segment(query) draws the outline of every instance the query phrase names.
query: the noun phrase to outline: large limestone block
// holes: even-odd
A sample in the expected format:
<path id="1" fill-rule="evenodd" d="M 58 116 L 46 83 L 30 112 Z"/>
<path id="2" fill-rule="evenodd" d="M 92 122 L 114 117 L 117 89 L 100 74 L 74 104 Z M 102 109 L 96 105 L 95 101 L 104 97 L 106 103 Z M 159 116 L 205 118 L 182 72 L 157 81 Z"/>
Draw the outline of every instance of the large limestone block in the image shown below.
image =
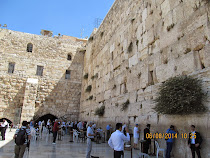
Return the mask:
<path id="1" fill-rule="evenodd" d="M 204 66 L 206 67 L 210 67 L 210 43 L 208 42 L 209 43 L 205 45 L 204 52 L 204 60 L 203 58 L 204 62 Z"/>
<path id="2" fill-rule="evenodd" d="M 133 54 L 133 56 L 129 58 L 129 67 L 131 67 L 137 64 L 139 60 L 138 61 L 138 57 L 136 53 L 134 56 Z"/>
<path id="3" fill-rule="evenodd" d="M 165 0 L 161 5 L 162 17 L 165 17 L 167 15 L 170 10 L 170 0 Z"/>

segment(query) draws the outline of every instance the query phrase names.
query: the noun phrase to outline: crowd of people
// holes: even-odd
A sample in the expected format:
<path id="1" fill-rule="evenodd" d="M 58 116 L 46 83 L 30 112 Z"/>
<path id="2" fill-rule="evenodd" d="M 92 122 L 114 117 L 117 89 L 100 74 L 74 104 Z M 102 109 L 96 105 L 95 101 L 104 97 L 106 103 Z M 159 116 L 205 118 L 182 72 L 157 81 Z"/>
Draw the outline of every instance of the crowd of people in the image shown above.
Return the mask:
<path id="1" fill-rule="evenodd" d="M 16 145 L 15 146 L 15 158 L 22 158 L 27 147 L 29 148 L 31 137 L 33 137 L 33 132 L 37 138 L 34 140 L 42 139 L 42 134 L 45 130 L 45 133 L 50 135 L 52 132 L 53 138 L 52 144 L 55 145 L 57 140 L 62 140 L 62 136 L 69 134 L 70 136 L 70 142 L 78 142 L 79 139 L 81 139 L 85 142 L 87 139 L 87 145 L 86 158 L 95 157 L 91 156 L 92 146 L 93 141 L 97 143 L 103 142 L 107 141 L 109 145 L 114 151 L 114 158 L 121 158 L 124 154 L 124 148 L 127 143 L 131 144 L 131 139 L 130 135 L 132 132 L 133 140 L 133 149 L 139 150 L 140 134 L 141 130 L 139 124 L 135 124 L 132 131 L 129 131 L 128 125 L 120 123 L 117 123 L 115 129 L 109 123 L 104 130 L 100 127 L 97 127 L 95 123 L 91 122 L 81 121 L 70 121 L 66 122 L 59 119 L 53 120 L 49 120 L 47 121 L 41 120 L 37 122 L 31 121 L 30 122 L 24 121 L 22 122 L 22 126 L 16 130 L 14 137 Z M 195 158 L 195 152 L 199 158 L 201 158 L 200 150 L 201 148 L 202 138 L 199 132 L 195 131 L 195 126 L 191 124 L 191 132 L 189 133 L 188 144 L 191 150 L 192 154 L 192 158 Z M 147 137 L 151 134 L 150 129 L 151 125 L 147 124 L 143 131 L 143 143 L 140 151 L 146 154 L 151 154 L 148 149 L 151 149 L 151 137 Z M 177 137 L 170 137 L 165 139 L 166 141 L 166 152 L 165 157 L 170 158 L 174 142 Z M 5 119 L 0 123 L 2 140 L 5 140 L 5 136 L 6 130 L 9 125 Z M 178 135 L 179 133 L 172 124 L 169 129 L 166 130 L 166 134 L 174 135 Z"/>

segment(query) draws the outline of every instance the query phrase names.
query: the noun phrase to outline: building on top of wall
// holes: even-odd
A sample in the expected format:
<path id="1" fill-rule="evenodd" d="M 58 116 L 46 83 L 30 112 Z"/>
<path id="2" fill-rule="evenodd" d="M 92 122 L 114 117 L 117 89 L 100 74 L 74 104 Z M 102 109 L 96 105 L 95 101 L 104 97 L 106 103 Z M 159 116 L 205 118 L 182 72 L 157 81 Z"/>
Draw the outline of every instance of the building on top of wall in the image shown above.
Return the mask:
<path id="1" fill-rule="evenodd" d="M 22 119 L 29 121 L 34 118 L 35 120 L 44 115 L 51 115 L 57 118 L 64 118 L 74 120 L 78 120 L 81 89 L 81 84 L 83 72 L 83 66 L 84 46 L 87 40 L 73 38 L 77 40 L 72 40 L 72 38 L 61 38 L 52 37 L 52 32 L 42 30 L 43 35 L 37 35 L 19 32 L 5 29 L 1 29 L 0 32 L 0 104 L 0 118 L 6 118 L 10 120 L 15 124 L 19 123 Z"/>

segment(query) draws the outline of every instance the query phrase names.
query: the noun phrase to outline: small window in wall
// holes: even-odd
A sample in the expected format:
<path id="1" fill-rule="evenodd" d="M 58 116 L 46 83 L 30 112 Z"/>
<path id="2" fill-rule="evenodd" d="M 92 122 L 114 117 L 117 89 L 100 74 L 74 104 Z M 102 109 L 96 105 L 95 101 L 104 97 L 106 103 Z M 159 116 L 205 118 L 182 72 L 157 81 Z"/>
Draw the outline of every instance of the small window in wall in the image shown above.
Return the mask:
<path id="1" fill-rule="evenodd" d="M 71 70 L 70 72 L 70 70 L 66 70 L 65 79 L 70 79 Z"/>
<path id="2" fill-rule="evenodd" d="M 43 76 L 43 71 L 44 67 L 42 66 L 38 66 L 37 64 L 37 68 L 36 75 L 39 76 Z"/>
<path id="3" fill-rule="evenodd" d="M 70 60 L 71 62 L 72 58 L 71 54 L 68 54 L 67 56 L 67 60 Z"/>
<path id="4" fill-rule="evenodd" d="M 32 43 L 28 43 L 27 46 L 27 52 L 32 52 L 33 50 L 33 44 Z"/>
<path id="5" fill-rule="evenodd" d="M 15 63 L 9 63 L 8 72 L 9 73 L 14 73 Z"/>

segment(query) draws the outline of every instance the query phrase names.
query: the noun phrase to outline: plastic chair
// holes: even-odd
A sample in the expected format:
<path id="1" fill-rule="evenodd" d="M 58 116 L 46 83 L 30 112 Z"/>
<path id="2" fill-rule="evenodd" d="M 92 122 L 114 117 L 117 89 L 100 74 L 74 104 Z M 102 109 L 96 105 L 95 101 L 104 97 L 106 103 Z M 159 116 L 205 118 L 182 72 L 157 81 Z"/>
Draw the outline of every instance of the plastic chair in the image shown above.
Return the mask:
<path id="1" fill-rule="evenodd" d="M 73 140 L 75 143 L 75 136 L 76 138 L 77 143 L 78 141 L 79 132 L 77 130 L 73 129 Z"/>
<path id="2" fill-rule="evenodd" d="M 157 152 L 156 157 L 158 158 L 158 154 L 161 150 L 163 153 L 163 158 L 165 158 L 165 149 L 164 148 L 160 148 L 160 147 L 157 141 L 155 141 L 155 145 L 157 149 Z"/>

